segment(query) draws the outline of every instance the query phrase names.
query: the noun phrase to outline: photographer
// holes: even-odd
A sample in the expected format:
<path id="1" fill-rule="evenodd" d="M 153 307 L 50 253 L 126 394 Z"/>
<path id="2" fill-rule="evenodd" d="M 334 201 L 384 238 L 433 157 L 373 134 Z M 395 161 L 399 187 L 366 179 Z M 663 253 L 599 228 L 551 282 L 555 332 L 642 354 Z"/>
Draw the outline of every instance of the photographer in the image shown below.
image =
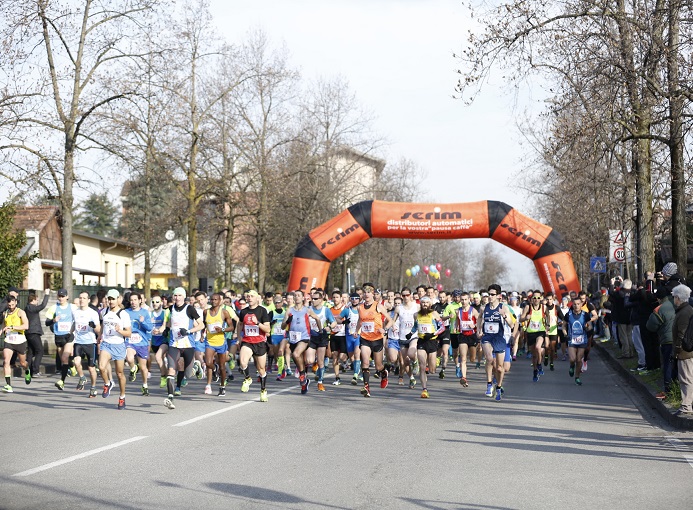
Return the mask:
<path id="1" fill-rule="evenodd" d="M 625 302 L 626 294 L 630 294 L 632 283 L 630 280 L 623 280 L 619 275 L 611 280 L 611 287 L 609 293 L 609 299 L 612 304 L 612 311 L 611 315 L 612 321 L 616 326 L 618 342 L 621 352 L 620 359 L 631 358 L 633 354 L 632 333 L 632 326 L 630 318 L 630 311 L 626 309 Z"/>

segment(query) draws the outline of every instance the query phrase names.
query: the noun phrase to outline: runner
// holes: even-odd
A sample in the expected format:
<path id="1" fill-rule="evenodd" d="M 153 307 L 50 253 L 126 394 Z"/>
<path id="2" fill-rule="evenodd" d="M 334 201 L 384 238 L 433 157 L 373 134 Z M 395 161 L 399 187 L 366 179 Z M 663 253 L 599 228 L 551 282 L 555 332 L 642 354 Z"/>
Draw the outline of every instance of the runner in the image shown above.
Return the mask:
<path id="1" fill-rule="evenodd" d="M 436 368 L 436 354 L 438 350 L 438 343 L 437 336 L 438 324 L 443 322 L 440 315 L 432 309 L 431 300 L 430 296 L 425 296 L 420 299 L 420 309 L 416 315 L 416 322 L 415 327 L 418 333 L 417 352 L 420 369 L 419 372 L 422 389 L 421 398 L 425 399 L 429 398 L 429 393 L 427 389 L 427 369 L 433 374 Z"/>
<path id="2" fill-rule="evenodd" d="M 347 359 L 347 350 L 346 329 L 350 321 L 348 308 L 349 302 L 349 294 L 336 290 L 332 293 L 334 305 L 331 311 L 337 325 L 333 328 L 330 340 L 330 346 L 333 363 L 333 368 L 335 375 L 335 380 L 332 384 L 338 387 L 341 383 L 340 378 L 340 364 L 345 363 Z"/>
<path id="3" fill-rule="evenodd" d="M 91 384 L 89 394 L 89 398 L 95 398 L 97 395 L 97 375 L 96 371 L 97 353 L 97 336 L 101 334 L 101 328 L 99 315 L 90 305 L 90 296 L 88 292 L 82 291 L 79 295 L 79 308 L 74 313 L 75 322 L 74 341 L 74 362 L 78 373 L 79 379 L 76 390 L 83 390 L 87 381 L 83 371 L 82 359 L 86 357 Z"/>
<path id="4" fill-rule="evenodd" d="M 554 363 L 557 357 L 558 331 L 558 312 L 559 304 L 553 293 L 554 292 L 547 292 L 545 296 L 546 302 L 545 307 L 547 318 L 547 336 L 546 340 L 547 344 L 547 350 L 544 355 L 544 366 L 549 365 L 550 371 L 555 371 Z"/>
<path id="5" fill-rule="evenodd" d="M 360 335 L 357 329 L 359 314 L 358 309 L 360 301 L 360 297 L 358 293 L 354 292 L 349 295 L 349 306 L 341 314 L 344 319 L 344 324 L 346 324 L 346 338 L 347 358 L 351 361 L 353 369 L 353 376 L 351 382 L 354 386 L 358 385 L 359 381 L 363 379 L 361 369 Z"/>
<path id="6" fill-rule="evenodd" d="M 545 307 L 542 302 L 541 293 L 537 290 L 532 293 L 531 301 L 529 305 L 524 308 L 522 316 L 520 320 L 524 322 L 528 321 L 526 332 L 527 349 L 532 351 L 533 382 L 538 382 L 540 376 L 544 375 L 542 364 L 544 343 L 546 335 L 546 329 L 547 325 Z"/>
<path id="7" fill-rule="evenodd" d="M 383 335 L 391 326 L 391 321 L 383 306 L 373 300 L 375 288 L 373 284 L 367 283 L 363 285 L 363 302 L 359 307 L 359 317 L 357 327 L 361 331 L 360 338 L 361 358 L 364 383 L 361 393 L 366 397 L 370 397 L 370 369 L 369 362 L 372 354 L 375 364 L 375 368 L 381 375 L 381 388 L 386 388 L 388 384 L 388 373 L 383 364 Z"/>
<path id="8" fill-rule="evenodd" d="M 270 315 L 271 319 L 271 349 L 272 357 L 277 360 L 277 381 L 281 381 L 286 377 L 285 354 L 285 349 L 287 344 L 286 333 L 282 326 L 287 314 L 287 308 L 285 308 L 281 294 L 275 294 L 273 298 L 274 309 Z"/>
<path id="9" fill-rule="evenodd" d="M 456 376 L 458 379 L 462 379 L 462 374 L 460 362 L 459 349 L 459 322 L 457 316 L 457 311 L 461 306 L 461 301 L 462 291 L 458 289 L 454 289 L 451 295 L 452 299 L 444 311 L 443 315 L 449 321 L 450 345 L 451 351 L 455 362 Z"/>
<path id="10" fill-rule="evenodd" d="M 509 324 L 511 323 L 510 313 L 507 306 L 503 306 L 500 302 L 501 287 L 497 284 L 493 284 L 488 287 L 489 303 L 484 306 L 483 311 L 480 315 L 477 330 L 486 360 L 487 387 L 485 395 L 500 401 L 503 393 L 504 362 L 507 342 L 504 336 L 511 333 Z"/>
<path id="11" fill-rule="evenodd" d="M 32 378 L 37 377 L 41 377 L 40 368 L 41 361 L 44 353 L 44 348 L 42 340 L 43 328 L 40 318 L 40 312 L 47 307 L 50 291 L 50 289 L 45 289 L 43 299 L 39 305 L 37 293 L 30 292 L 27 305 L 24 310 L 27 316 L 29 323 L 29 328 L 25 333 L 27 340 L 27 360 L 31 373 Z"/>
<path id="12" fill-rule="evenodd" d="M 432 309 L 437 312 L 444 327 L 445 328 L 443 332 L 437 336 L 438 344 L 437 359 L 439 359 L 440 371 L 439 376 L 440 380 L 445 378 L 445 370 L 447 366 L 451 341 L 450 336 L 450 319 L 446 314 L 446 310 L 449 304 L 447 291 L 439 291 L 438 296 L 438 302 L 434 302 Z"/>
<path id="13" fill-rule="evenodd" d="M 403 384 L 403 379 L 405 375 L 409 374 L 409 388 L 413 389 L 416 383 L 413 366 L 418 356 L 417 343 L 418 335 L 413 335 L 416 319 L 416 315 L 419 311 L 419 306 L 414 300 L 410 287 L 404 287 L 401 292 L 403 301 L 401 305 L 395 308 L 395 314 L 392 320 L 399 323 L 399 335 L 400 353 L 402 357 L 402 367 L 400 371 L 400 378 Z"/>
<path id="14" fill-rule="evenodd" d="M 138 371 L 142 373 L 143 383 L 141 390 L 143 396 L 149 396 L 148 383 L 148 376 L 149 372 L 147 366 L 149 355 L 152 326 L 150 312 L 142 307 L 142 296 L 136 291 L 130 292 L 130 306 L 126 311 L 130 317 L 131 327 L 131 334 L 126 341 L 126 361 L 130 367 L 129 382 L 135 382 Z"/>
<path id="15" fill-rule="evenodd" d="M 239 356 L 239 363 L 240 369 L 244 376 L 244 380 L 241 387 L 241 392 L 248 392 L 252 379 L 249 374 L 248 364 L 252 356 L 260 377 L 261 388 L 260 395 L 260 402 L 269 402 L 266 387 L 267 372 L 266 374 L 267 348 L 266 336 L 271 332 L 269 314 L 265 308 L 260 305 L 260 296 L 255 290 L 251 290 L 246 293 L 246 297 L 249 306 L 240 312 L 237 327 L 237 337 L 242 338 Z"/>
<path id="16" fill-rule="evenodd" d="M 66 289 L 60 289 L 58 292 L 58 302 L 47 309 L 45 324 L 51 328 L 55 336 L 55 343 L 57 350 L 56 357 L 60 363 L 60 368 L 61 378 L 55 384 L 56 388 L 63 391 L 64 387 L 64 382 L 68 374 L 69 368 L 70 358 L 73 354 L 73 347 L 74 313 L 78 306 L 69 303 Z"/>
<path id="17" fill-rule="evenodd" d="M 206 368 L 204 361 L 206 336 L 206 331 L 203 327 L 203 329 L 195 333 L 194 351 L 195 350 L 193 365 L 193 370 L 195 377 L 199 380 L 203 379 Z M 194 305 L 197 310 L 200 317 L 202 317 L 205 310 L 209 309 L 208 302 L 208 297 L 206 293 L 201 291 L 195 293 L 195 298 Z"/>
<path id="18" fill-rule="evenodd" d="M 593 325 L 598 319 L 598 314 L 595 307 L 588 299 L 587 292 L 583 290 L 579 290 L 578 296 L 582 302 L 582 309 L 588 313 L 590 317 L 590 321 Z M 588 368 L 588 363 L 587 363 L 590 351 L 593 344 L 594 336 L 594 328 L 590 327 L 587 331 L 587 337 L 588 341 L 585 350 L 582 363 L 581 372 L 586 372 Z"/>
<path id="19" fill-rule="evenodd" d="M 222 306 L 223 296 L 221 293 L 214 293 L 211 298 L 212 302 L 211 308 L 204 311 L 203 319 L 207 332 L 205 346 L 205 362 L 207 369 L 207 382 L 204 393 L 209 395 L 212 394 L 211 384 L 213 379 L 215 363 L 219 368 L 219 391 L 217 396 L 225 396 L 226 380 L 227 346 L 226 340 L 224 335 L 233 328 L 233 319 L 237 321 L 237 317 L 232 317 L 230 312 Z"/>
<path id="20" fill-rule="evenodd" d="M 301 387 L 301 394 L 306 394 L 310 382 L 306 374 L 306 368 L 304 354 L 308 346 L 310 339 L 310 332 L 309 315 L 313 313 L 310 309 L 304 306 L 304 295 L 302 291 L 298 290 L 293 293 L 294 299 L 294 306 L 288 309 L 288 313 L 282 325 L 283 328 L 289 327 L 289 345 L 296 367 Z"/>
<path id="21" fill-rule="evenodd" d="M 461 373 L 460 384 L 465 388 L 469 386 L 467 379 L 467 357 L 470 350 L 474 352 L 479 342 L 477 335 L 477 324 L 479 320 L 479 312 L 471 304 L 470 295 L 466 292 L 462 292 L 460 299 L 460 306 L 456 311 L 456 321 L 460 330 L 459 339 L 459 354 Z"/>
<path id="22" fill-rule="evenodd" d="M 126 356 L 125 338 L 131 335 L 131 325 L 128 313 L 124 313 L 119 304 L 120 293 L 114 289 L 110 289 L 107 294 L 108 307 L 102 318 L 102 328 L 99 358 L 99 365 L 100 373 L 104 381 L 104 386 L 102 396 L 104 398 L 108 397 L 113 386 L 110 360 L 114 361 L 116 373 L 118 378 L 120 394 L 117 406 L 119 410 L 125 409 L 125 396 L 126 380 L 124 372 L 124 364 Z"/>
<path id="23" fill-rule="evenodd" d="M 565 332 L 568 342 L 568 349 L 570 362 L 569 377 L 575 377 L 576 385 L 582 385 L 581 376 L 582 370 L 582 361 L 588 341 L 588 331 L 591 327 L 592 318 L 590 313 L 583 309 L 583 302 L 579 295 L 573 299 L 571 310 L 567 314 L 565 318 L 566 327 Z"/>
<path id="24" fill-rule="evenodd" d="M 4 342 L 3 355 L 4 373 L 6 385 L 3 388 L 3 392 L 12 393 L 13 389 L 11 383 L 12 372 L 11 361 L 14 354 L 16 353 L 19 363 L 25 370 L 25 382 L 27 385 L 31 383 L 31 373 L 26 359 L 27 341 L 25 334 L 29 327 L 29 322 L 25 312 L 17 307 L 17 297 L 10 294 L 7 298 L 6 303 L 7 308 L 3 313 L 4 317 L 2 333 L 5 337 Z"/>
<path id="25" fill-rule="evenodd" d="M 167 324 L 170 334 L 167 362 L 168 369 L 167 384 L 168 395 L 164 402 L 164 406 L 171 410 L 175 409 L 174 397 L 181 395 L 181 386 L 187 370 L 191 367 L 194 357 L 194 351 L 195 333 L 203 329 L 204 325 L 197 310 L 192 306 L 185 303 L 186 291 L 181 286 L 174 290 L 172 297 L 172 304 Z M 178 371 L 178 363 L 181 358 L 183 362 L 183 369 Z"/>
<path id="26" fill-rule="evenodd" d="M 395 309 L 402 304 L 402 298 L 395 298 L 392 307 L 387 312 L 391 319 L 392 326 L 387 332 L 387 360 L 386 369 L 390 372 L 395 372 L 399 374 L 398 384 L 403 386 L 403 367 L 400 362 L 401 356 L 399 339 L 400 335 L 399 328 L 399 321 L 394 319 L 396 315 Z M 387 303 L 385 305 L 386 309 L 388 308 Z"/>
<path id="27" fill-rule="evenodd" d="M 518 321 L 518 326 L 514 328 L 512 354 L 512 361 L 516 361 L 516 359 L 522 338 L 522 334 L 523 332 L 521 324 L 519 321 L 522 315 L 522 308 L 519 303 L 519 296 L 517 292 L 512 292 L 508 300 L 508 306 L 510 307 L 511 311 Z"/>
<path id="28" fill-rule="evenodd" d="M 152 308 L 150 314 L 152 323 L 151 338 L 151 349 L 155 356 L 157 364 L 160 370 L 160 388 L 166 387 L 166 382 L 168 371 L 166 364 L 167 359 L 169 331 L 166 327 L 169 316 L 169 310 L 163 308 L 163 301 L 160 296 L 154 295 L 151 300 Z M 152 363 L 148 363 L 148 369 L 151 371 L 150 367 Z M 148 361 L 151 362 L 151 356 Z"/>
<path id="29" fill-rule="evenodd" d="M 324 295 L 322 289 L 316 289 L 311 293 L 312 301 L 312 314 L 309 315 L 310 331 L 310 339 L 308 348 L 306 351 L 306 364 L 310 365 L 317 361 L 318 366 L 316 375 L 318 391 L 325 391 L 324 382 L 323 382 L 325 367 L 324 363 L 326 350 L 329 343 L 329 332 L 336 327 L 337 323 L 334 318 L 332 312 L 324 304 Z"/>

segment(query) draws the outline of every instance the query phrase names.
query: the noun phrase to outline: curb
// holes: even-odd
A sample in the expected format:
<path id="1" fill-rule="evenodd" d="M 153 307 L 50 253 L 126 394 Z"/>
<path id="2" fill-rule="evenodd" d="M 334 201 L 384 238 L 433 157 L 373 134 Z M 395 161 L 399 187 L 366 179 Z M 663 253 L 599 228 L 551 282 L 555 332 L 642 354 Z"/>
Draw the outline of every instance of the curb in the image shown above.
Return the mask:
<path id="1" fill-rule="evenodd" d="M 655 397 L 647 386 L 616 360 L 606 348 L 602 346 L 600 342 L 596 340 L 593 343 L 593 347 L 599 351 L 606 363 L 610 366 L 620 375 L 629 382 L 631 387 L 640 395 L 642 399 L 664 419 L 668 425 L 678 430 L 693 431 L 693 418 L 683 417 L 674 415 L 669 407 Z"/>

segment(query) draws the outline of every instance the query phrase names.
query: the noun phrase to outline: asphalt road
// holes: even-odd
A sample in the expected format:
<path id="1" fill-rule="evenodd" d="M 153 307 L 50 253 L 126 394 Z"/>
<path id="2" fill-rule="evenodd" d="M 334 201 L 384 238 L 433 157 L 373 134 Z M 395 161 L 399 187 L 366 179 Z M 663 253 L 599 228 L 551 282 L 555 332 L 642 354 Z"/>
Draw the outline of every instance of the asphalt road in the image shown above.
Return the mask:
<path id="1" fill-rule="evenodd" d="M 429 381 L 430 400 L 419 399 L 420 388 L 398 387 L 395 377 L 384 391 L 373 382 L 372 399 L 363 398 L 356 387 L 346 384 L 318 393 L 312 383 L 308 395 L 301 396 L 296 379 L 268 383 L 269 403 L 258 403 L 259 385 L 254 382 L 248 395 L 241 393 L 238 377 L 224 398 L 203 395 L 203 382 L 191 381 L 173 411 L 163 408 L 164 393 L 152 382 L 152 396 L 139 396 L 140 382 L 128 385 L 127 409 L 117 411 L 117 390 L 107 399 L 87 397 L 88 393 L 75 391 L 76 378 L 68 379 L 64 393 L 53 387 L 54 377 L 37 380 L 27 387 L 20 378 L 13 381 L 15 393 L 0 395 L 0 433 L 3 461 L 0 465 L 0 509 L 59 509 L 298 508 L 494 509 L 590 508 L 598 505 L 610 508 L 690 508 L 693 473 L 693 434 L 669 431 L 595 354 L 581 388 L 567 375 L 567 362 L 560 362 L 537 383 L 533 384 L 528 360 L 518 360 L 507 378 L 505 399 L 498 403 L 484 396 L 484 370 L 469 369 L 470 388 L 462 388 L 454 377 Z"/>

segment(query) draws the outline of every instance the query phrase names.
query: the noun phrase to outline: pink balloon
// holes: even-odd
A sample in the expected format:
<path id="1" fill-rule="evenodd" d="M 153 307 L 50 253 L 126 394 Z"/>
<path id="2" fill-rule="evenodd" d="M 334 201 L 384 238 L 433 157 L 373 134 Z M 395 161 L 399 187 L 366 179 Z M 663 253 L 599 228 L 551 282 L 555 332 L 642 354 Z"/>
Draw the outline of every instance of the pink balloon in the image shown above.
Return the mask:
<path id="1" fill-rule="evenodd" d="M 423 272 L 426 274 L 430 273 L 429 272 L 429 268 L 428 266 L 424 266 L 423 268 Z"/>
<path id="2" fill-rule="evenodd" d="M 445 272 L 446 277 L 450 277 L 451 275 L 451 271 L 450 269 L 446 269 Z"/>
<path id="3" fill-rule="evenodd" d="M 442 264 L 438 263 L 436 264 L 436 268 L 439 272 L 442 268 Z"/>
<path id="4" fill-rule="evenodd" d="M 438 284 L 437 287 L 437 289 L 439 292 L 444 290 L 442 289 L 444 288 L 442 284 Z"/>

